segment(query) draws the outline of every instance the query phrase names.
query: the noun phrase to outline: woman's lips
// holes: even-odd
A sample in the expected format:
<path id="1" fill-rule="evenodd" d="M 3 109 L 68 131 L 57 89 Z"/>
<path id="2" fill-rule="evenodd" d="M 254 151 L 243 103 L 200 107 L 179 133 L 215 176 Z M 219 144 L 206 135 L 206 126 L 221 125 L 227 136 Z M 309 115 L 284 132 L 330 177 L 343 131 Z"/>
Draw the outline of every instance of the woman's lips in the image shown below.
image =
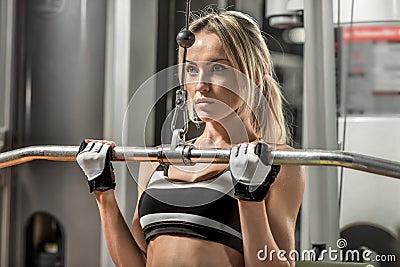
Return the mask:
<path id="1" fill-rule="evenodd" d="M 195 98 L 195 103 L 196 107 L 201 109 L 203 108 L 207 108 L 211 103 L 212 105 L 213 101 L 207 98 L 197 98 L 196 100 Z"/>
<path id="2" fill-rule="evenodd" d="M 210 99 L 208 98 L 207 98 L 199 98 L 195 99 L 195 104 L 210 104 L 214 102 Z"/>

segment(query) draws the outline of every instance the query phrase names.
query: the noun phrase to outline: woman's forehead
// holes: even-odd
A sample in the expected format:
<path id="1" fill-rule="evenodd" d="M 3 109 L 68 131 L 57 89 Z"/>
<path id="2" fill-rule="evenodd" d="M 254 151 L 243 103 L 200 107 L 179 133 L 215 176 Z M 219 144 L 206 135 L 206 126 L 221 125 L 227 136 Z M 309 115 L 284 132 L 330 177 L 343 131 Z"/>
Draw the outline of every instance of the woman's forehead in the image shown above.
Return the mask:
<path id="1" fill-rule="evenodd" d="M 192 61 L 214 61 L 217 59 L 223 59 L 227 58 L 226 54 L 224 50 L 221 42 L 217 35 L 213 33 L 209 33 L 202 31 L 194 35 L 196 39 L 192 47 L 188 48 L 187 55 L 187 60 Z"/>

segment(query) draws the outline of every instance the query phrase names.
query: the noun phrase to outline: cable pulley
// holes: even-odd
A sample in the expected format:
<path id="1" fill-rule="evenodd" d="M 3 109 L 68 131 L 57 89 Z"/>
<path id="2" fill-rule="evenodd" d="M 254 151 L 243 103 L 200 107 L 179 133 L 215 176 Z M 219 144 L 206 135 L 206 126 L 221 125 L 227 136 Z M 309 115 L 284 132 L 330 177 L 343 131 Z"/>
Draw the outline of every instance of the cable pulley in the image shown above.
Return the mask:
<path id="1" fill-rule="evenodd" d="M 177 34 L 176 40 L 179 46 L 183 48 L 182 69 L 180 79 L 180 85 L 176 92 L 175 107 L 173 116 L 171 124 L 171 130 L 173 133 L 171 143 L 171 149 L 175 149 L 177 145 L 183 145 L 185 141 L 185 136 L 188 130 L 188 112 L 186 100 L 187 100 L 186 92 L 184 88 L 185 82 L 185 75 L 186 61 L 187 49 L 193 45 L 195 41 L 195 37 L 193 33 L 189 30 L 190 6 L 190 0 L 187 0 L 186 5 L 186 10 L 185 14 L 186 20 L 185 28 Z M 182 113 L 183 119 L 183 129 L 176 129 L 176 125 L 179 113 Z"/>

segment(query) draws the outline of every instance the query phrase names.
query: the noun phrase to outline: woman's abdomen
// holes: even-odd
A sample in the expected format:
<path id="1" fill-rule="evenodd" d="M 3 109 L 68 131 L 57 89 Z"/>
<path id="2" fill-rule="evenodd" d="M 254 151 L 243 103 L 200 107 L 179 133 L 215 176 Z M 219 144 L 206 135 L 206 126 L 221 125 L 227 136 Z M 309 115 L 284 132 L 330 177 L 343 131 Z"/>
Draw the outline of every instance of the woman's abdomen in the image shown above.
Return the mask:
<path id="1" fill-rule="evenodd" d="M 184 235 L 160 235 L 152 239 L 147 248 L 147 267 L 151 267 L 166 266 L 164 267 L 193 266 L 200 267 L 204 266 L 211 267 L 230 266 L 235 267 L 244 266 L 243 255 L 234 249 L 219 243 Z"/>

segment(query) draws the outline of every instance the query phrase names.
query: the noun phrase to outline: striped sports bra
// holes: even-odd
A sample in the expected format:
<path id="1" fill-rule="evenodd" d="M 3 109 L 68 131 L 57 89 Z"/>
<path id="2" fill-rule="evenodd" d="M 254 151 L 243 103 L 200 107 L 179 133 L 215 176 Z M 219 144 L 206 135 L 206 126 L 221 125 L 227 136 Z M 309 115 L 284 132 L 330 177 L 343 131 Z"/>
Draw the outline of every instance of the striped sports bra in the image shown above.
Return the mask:
<path id="1" fill-rule="evenodd" d="M 147 244 L 156 236 L 164 234 L 182 234 L 217 242 L 223 244 L 243 253 L 243 247 L 239 213 L 238 204 L 237 200 L 233 196 L 233 184 L 229 169 L 226 169 L 220 173 L 212 177 L 202 181 L 196 182 L 178 182 L 170 180 L 167 175 L 168 169 L 168 165 L 159 165 L 152 175 L 146 188 L 142 194 L 139 203 L 138 212 L 141 226 L 143 230 Z"/>

